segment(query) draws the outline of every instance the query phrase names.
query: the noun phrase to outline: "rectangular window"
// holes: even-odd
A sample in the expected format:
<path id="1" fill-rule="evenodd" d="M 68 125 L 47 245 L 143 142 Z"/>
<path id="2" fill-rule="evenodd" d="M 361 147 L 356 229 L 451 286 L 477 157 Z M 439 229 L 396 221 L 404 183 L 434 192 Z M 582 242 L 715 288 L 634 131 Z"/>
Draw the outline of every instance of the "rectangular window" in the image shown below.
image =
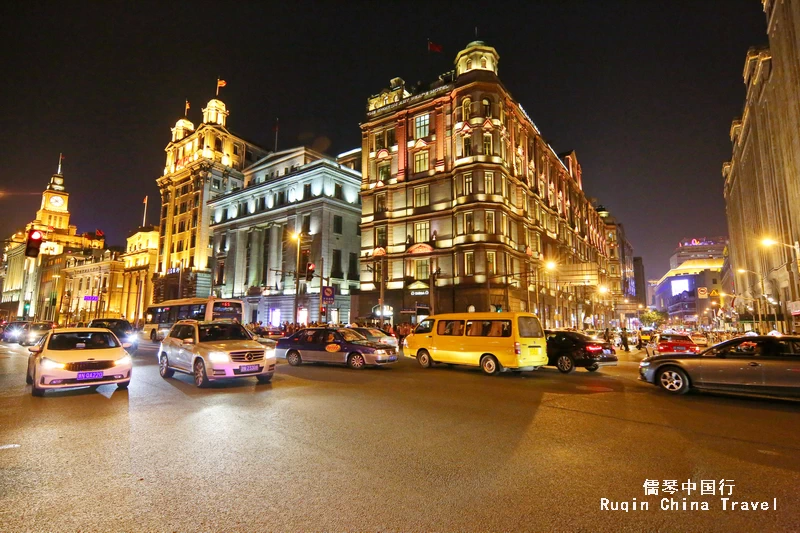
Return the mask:
<path id="1" fill-rule="evenodd" d="M 414 207 L 423 207 L 429 205 L 429 186 L 425 186 L 414 188 Z"/>
<path id="2" fill-rule="evenodd" d="M 414 224 L 415 232 L 415 243 L 428 242 L 430 235 L 430 223 L 427 221 L 423 222 L 419 222 Z"/>
<path id="3" fill-rule="evenodd" d="M 511 337 L 511 320 L 473 320 L 466 323 L 466 335 L 469 336 L 494 337 Z"/>
<path id="4" fill-rule="evenodd" d="M 415 279 L 420 280 L 425 280 L 429 279 L 429 260 L 427 259 L 414 260 L 415 272 Z"/>
<path id="5" fill-rule="evenodd" d="M 464 175 L 464 195 L 471 195 L 473 192 L 473 181 L 472 174 L 468 173 Z"/>
<path id="6" fill-rule="evenodd" d="M 486 172 L 485 177 L 484 192 L 487 194 L 494 194 L 494 187 L 495 189 L 494 180 L 494 174 L 491 172 Z"/>
<path id="7" fill-rule="evenodd" d="M 496 233 L 495 220 L 495 211 L 487 211 L 486 214 L 485 230 L 487 234 L 492 234 Z"/>
<path id="8" fill-rule="evenodd" d="M 302 233 L 306 234 L 306 235 L 310 234 L 310 228 L 311 216 L 309 215 L 303 215 L 302 226 Z"/>
<path id="9" fill-rule="evenodd" d="M 333 220 L 333 229 L 334 233 L 338 234 L 342 234 L 343 220 L 342 216 L 334 215 Z"/>
<path id="10" fill-rule="evenodd" d="M 414 173 L 424 172 L 429 170 L 429 155 L 427 149 L 422 151 L 418 152 L 414 155 Z"/>
<path id="11" fill-rule="evenodd" d="M 380 193 L 375 195 L 375 213 L 381 213 L 387 211 L 387 197 L 386 193 Z"/>
<path id="12" fill-rule="evenodd" d="M 309 182 L 308 184 L 304 184 L 304 186 L 303 199 L 307 200 L 307 199 L 311 198 L 311 185 Z"/>
<path id="13" fill-rule="evenodd" d="M 334 249 L 332 255 L 331 276 L 338 278 L 343 278 L 342 265 L 341 266 L 342 256 L 342 251 L 338 249 Z"/>
<path id="14" fill-rule="evenodd" d="M 502 212 L 501 219 L 502 222 L 500 230 L 503 235 L 507 235 L 506 231 L 507 229 L 508 224 L 507 220 L 507 216 L 504 212 L 503 214 Z"/>
<path id="15" fill-rule="evenodd" d="M 390 128 L 392 129 L 387 130 L 387 147 L 391 147 L 395 145 L 396 143 L 395 128 Z"/>
<path id="16" fill-rule="evenodd" d="M 487 275 L 493 275 L 497 273 L 496 264 L 496 252 L 492 251 L 486 251 L 486 267 Z"/>
<path id="17" fill-rule="evenodd" d="M 415 139 L 426 137 L 429 135 L 429 114 L 421 115 L 415 118 Z"/>
<path id="18" fill-rule="evenodd" d="M 464 256 L 465 264 L 465 275 L 470 276 L 474 275 L 475 267 L 474 256 L 474 252 L 465 252 Z"/>
<path id="19" fill-rule="evenodd" d="M 352 251 L 349 255 L 348 274 L 348 279 L 359 279 L 358 257 L 357 253 L 352 253 Z"/>
<path id="20" fill-rule="evenodd" d="M 386 148 L 385 141 L 385 132 L 381 131 L 383 132 L 376 133 L 375 136 L 375 143 L 374 147 L 375 151 L 380 150 Z"/>
<path id="21" fill-rule="evenodd" d="M 337 183 L 334 187 L 334 198 L 341 200 L 345 199 L 344 198 L 342 185 Z"/>
<path id="22" fill-rule="evenodd" d="M 391 171 L 390 164 L 383 164 L 378 167 L 378 180 L 383 182 L 387 182 L 391 176 Z"/>
<path id="23" fill-rule="evenodd" d="M 464 332 L 464 320 L 439 320 L 437 324 L 437 334 L 441 336 L 462 336 Z"/>
<path id="24" fill-rule="evenodd" d="M 387 226 L 380 226 L 375 228 L 375 247 L 386 247 L 388 243 L 387 238 Z"/>
<path id="25" fill-rule="evenodd" d="M 465 226 L 465 233 L 469 235 L 474 232 L 474 227 L 473 214 L 472 212 L 468 212 L 464 214 Z"/>

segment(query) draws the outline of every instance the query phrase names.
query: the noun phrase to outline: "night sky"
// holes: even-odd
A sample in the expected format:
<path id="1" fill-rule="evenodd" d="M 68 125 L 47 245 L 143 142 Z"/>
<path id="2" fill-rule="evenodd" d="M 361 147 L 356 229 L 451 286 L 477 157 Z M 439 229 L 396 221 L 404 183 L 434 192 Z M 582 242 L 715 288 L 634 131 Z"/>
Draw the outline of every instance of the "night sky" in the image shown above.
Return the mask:
<path id="1" fill-rule="evenodd" d="M 155 181 L 163 170 L 170 129 L 183 114 L 185 98 L 191 102 L 190 119 L 198 126 L 202 109 L 214 93 L 217 76 L 228 81 L 220 96 L 230 111 L 228 126 L 235 134 L 272 149 L 274 118 L 280 117 L 279 150 L 304 143 L 334 155 L 358 146 L 367 97 L 378 92 L 398 75 L 411 85 L 452 69 L 456 53 L 477 36 L 499 51 L 499 76 L 558 153 L 576 149 L 587 196 L 598 198 L 624 225 L 636 255 L 643 255 L 648 278 L 660 277 L 668 268 L 668 257 L 681 238 L 727 235 L 720 165 L 731 157 L 728 133 L 731 120 L 742 112 L 745 90 L 741 75 L 747 48 L 766 43 L 765 20 L 759 0 L 528 1 L 524 2 L 319 2 L 188 2 L 181 4 L 134 2 L 4 2 L 1 11 L 5 40 L 2 61 L 5 75 L 0 92 L 0 229 L 5 237 L 32 220 L 61 151 L 72 219 L 80 232 L 103 229 L 109 244 L 123 245 L 129 231 L 141 223 L 143 196 L 150 195 L 148 222 L 156 223 L 160 200 Z M 444 46 L 443 54 L 426 54 L 427 38 Z"/>

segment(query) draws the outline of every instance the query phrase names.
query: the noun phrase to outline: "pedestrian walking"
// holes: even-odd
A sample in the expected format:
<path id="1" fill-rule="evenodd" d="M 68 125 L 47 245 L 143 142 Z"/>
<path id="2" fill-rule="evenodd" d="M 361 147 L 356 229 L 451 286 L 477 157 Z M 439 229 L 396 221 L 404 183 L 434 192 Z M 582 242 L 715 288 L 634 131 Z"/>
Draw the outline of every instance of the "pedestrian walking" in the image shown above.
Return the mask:
<path id="1" fill-rule="evenodd" d="M 609 328 L 606 328 L 603 334 L 603 339 L 607 342 L 609 342 L 611 340 L 611 336 Z"/>
<path id="2" fill-rule="evenodd" d="M 621 331 L 621 342 L 623 347 L 626 352 L 630 352 L 629 346 L 628 343 L 628 338 L 627 329 L 623 327 Z"/>

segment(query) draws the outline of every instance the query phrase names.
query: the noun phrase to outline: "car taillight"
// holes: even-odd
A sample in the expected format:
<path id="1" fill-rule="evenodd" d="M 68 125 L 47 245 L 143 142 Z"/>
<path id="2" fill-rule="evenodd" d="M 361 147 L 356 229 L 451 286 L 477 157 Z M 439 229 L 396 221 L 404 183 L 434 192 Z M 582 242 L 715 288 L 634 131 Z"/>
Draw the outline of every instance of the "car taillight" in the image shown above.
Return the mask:
<path id="1" fill-rule="evenodd" d="M 515 342 L 514 345 L 514 351 L 515 355 L 521 355 L 521 345 L 519 342 Z"/>
<path id="2" fill-rule="evenodd" d="M 599 345 L 586 345 L 586 350 L 591 353 L 597 353 L 602 351 L 603 347 Z"/>
<path id="3" fill-rule="evenodd" d="M 693 350 L 697 353 L 699 353 L 701 350 L 701 346 L 697 345 L 693 347 Z"/>
<path id="4" fill-rule="evenodd" d="M 668 349 L 668 345 L 659 343 L 658 346 L 658 350 L 661 351 L 667 351 Z"/>

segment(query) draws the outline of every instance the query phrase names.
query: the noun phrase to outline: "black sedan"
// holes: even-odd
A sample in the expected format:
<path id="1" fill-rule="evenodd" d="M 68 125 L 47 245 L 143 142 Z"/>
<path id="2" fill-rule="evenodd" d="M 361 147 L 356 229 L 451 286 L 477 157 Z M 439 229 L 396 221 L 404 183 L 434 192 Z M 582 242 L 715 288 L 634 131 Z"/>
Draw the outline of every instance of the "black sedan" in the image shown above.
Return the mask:
<path id="1" fill-rule="evenodd" d="M 597 371 L 601 366 L 616 366 L 618 359 L 612 344 L 601 339 L 588 336 L 576 331 L 562 330 L 546 330 L 548 365 L 555 366 L 563 373 L 570 373 L 577 367 L 582 367 L 591 372 Z"/>
<path id="2" fill-rule="evenodd" d="M 766 396 L 789 397 L 800 397 L 800 336 L 754 336 L 738 338 L 718 344 L 700 353 L 667 353 L 645 358 L 639 365 L 640 379 L 658 386 L 664 391 L 674 394 L 683 394 L 694 388 Z"/>
<path id="3" fill-rule="evenodd" d="M 347 328 L 306 328 L 288 337 L 278 339 L 276 347 L 276 357 L 285 358 L 290 365 L 297 366 L 305 362 L 342 363 L 354 369 L 360 369 L 368 365 L 384 365 L 398 361 L 394 347 L 368 341 L 366 337 L 357 332 Z"/>

